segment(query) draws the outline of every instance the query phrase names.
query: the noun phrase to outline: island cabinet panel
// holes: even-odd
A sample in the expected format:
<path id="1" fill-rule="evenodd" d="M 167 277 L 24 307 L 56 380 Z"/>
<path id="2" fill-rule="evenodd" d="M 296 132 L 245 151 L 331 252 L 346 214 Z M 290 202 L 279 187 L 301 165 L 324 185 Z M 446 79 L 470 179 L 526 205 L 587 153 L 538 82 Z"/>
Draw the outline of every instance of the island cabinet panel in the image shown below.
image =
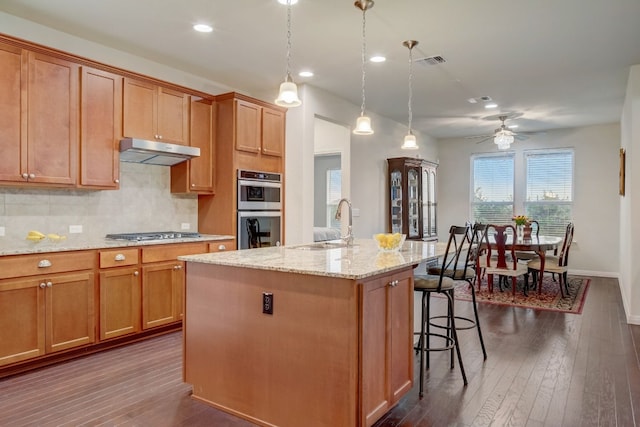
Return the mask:
<path id="1" fill-rule="evenodd" d="M 193 397 L 260 425 L 295 426 L 371 426 L 409 391 L 413 383 L 413 268 L 408 266 L 362 280 L 193 262 L 187 262 L 184 382 L 193 384 Z M 263 298 L 264 293 L 272 295 L 272 314 L 264 313 Z"/>
<path id="2" fill-rule="evenodd" d="M 122 136 L 122 87 L 123 77 L 110 73 L 88 67 L 82 67 L 81 74 L 81 122 L 80 151 L 80 179 L 79 186 L 88 188 L 117 189 L 119 185 L 119 142 Z"/>
<path id="3" fill-rule="evenodd" d="M 413 385 L 413 272 L 409 270 L 391 276 L 387 275 L 363 283 L 362 292 L 362 370 L 362 402 L 365 425 L 370 426 L 392 407 Z"/>
<path id="4" fill-rule="evenodd" d="M 188 263 L 185 323 L 185 381 L 193 385 L 193 397 L 260 425 L 282 426 L 361 426 L 358 404 L 359 347 L 358 342 L 358 288 L 352 280 L 196 263 Z M 273 314 L 263 314 L 263 293 L 271 293 L 273 297 Z"/>

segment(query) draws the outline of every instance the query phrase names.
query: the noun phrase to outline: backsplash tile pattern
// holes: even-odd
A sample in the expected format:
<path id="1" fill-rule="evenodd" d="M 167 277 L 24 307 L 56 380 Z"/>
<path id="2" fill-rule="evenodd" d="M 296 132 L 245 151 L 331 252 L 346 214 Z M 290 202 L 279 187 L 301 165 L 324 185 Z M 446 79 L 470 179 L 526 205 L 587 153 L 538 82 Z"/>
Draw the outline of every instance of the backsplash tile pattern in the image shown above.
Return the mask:
<path id="1" fill-rule="evenodd" d="M 7 188 L 0 187 L 0 225 L 5 227 L 6 235 L 0 239 L 23 241 L 29 230 L 38 230 L 44 233 L 64 234 L 70 237 L 87 239 L 101 237 L 109 233 L 156 231 L 169 230 L 179 231 L 182 223 L 191 223 L 191 231 L 197 231 L 198 204 L 196 195 L 177 195 L 170 192 L 170 167 L 125 163 L 120 163 L 120 189 L 116 191 L 112 190 L 94 191 L 49 189 Z M 69 225 L 83 225 L 83 235 L 69 235 Z"/>

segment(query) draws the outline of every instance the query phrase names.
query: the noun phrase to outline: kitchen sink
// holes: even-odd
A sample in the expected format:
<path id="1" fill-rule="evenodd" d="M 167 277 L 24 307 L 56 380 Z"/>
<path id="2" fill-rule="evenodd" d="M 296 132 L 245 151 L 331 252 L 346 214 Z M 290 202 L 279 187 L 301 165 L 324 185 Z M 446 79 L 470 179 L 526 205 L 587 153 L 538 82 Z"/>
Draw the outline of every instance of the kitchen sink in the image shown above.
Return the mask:
<path id="1" fill-rule="evenodd" d="M 347 243 L 343 242 L 316 242 L 316 243 L 305 245 L 295 247 L 295 249 L 302 250 L 324 250 L 340 248 L 344 248 L 348 247 Z"/>

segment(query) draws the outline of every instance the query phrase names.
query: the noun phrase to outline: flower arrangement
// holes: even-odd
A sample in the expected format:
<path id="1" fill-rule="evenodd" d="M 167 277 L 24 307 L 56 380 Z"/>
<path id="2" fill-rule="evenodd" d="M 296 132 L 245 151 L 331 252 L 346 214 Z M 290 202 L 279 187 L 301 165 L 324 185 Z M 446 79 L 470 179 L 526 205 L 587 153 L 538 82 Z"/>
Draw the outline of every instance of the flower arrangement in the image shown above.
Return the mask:
<path id="1" fill-rule="evenodd" d="M 526 225 L 529 223 L 530 219 L 524 215 L 516 215 L 518 216 L 514 216 L 512 219 L 516 224 L 517 225 L 521 226 Z"/>

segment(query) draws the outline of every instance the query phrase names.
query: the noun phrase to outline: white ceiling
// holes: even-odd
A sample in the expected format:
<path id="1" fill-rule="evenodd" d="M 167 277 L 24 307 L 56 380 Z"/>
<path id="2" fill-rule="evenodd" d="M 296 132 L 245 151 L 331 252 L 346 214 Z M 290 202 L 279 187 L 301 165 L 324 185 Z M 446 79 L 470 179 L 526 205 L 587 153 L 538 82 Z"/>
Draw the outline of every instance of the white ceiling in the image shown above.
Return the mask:
<path id="1" fill-rule="evenodd" d="M 616 122 L 620 119 L 630 65 L 640 64 L 640 0 L 376 0 L 375 6 L 366 13 L 367 54 L 386 54 L 386 63 L 366 65 L 366 109 L 406 124 L 408 117 L 408 51 L 401 43 L 409 38 L 420 41 L 413 51 L 414 60 L 440 54 L 447 62 L 433 67 L 414 63 L 413 127 L 436 137 L 456 137 L 490 133 L 500 124 L 494 117 L 504 112 L 521 116 L 513 120 L 522 132 Z M 286 7 L 273 0 L 0 0 L 0 10 L 90 40 L 178 68 L 247 93 L 273 93 L 274 100 L 285 73 L 286 31 Z M 301 0 L 292 7 L 292 72 L 308 67 L 316 73 L 312 78 L 293 77 L 296 82 L 312 84 L 361 105 L 361 47 L 362 13 L 351 0 Z M 498 110 L 484 110 L 482 103 L 470 104 L 467 98 L 489 96 L 500 105 Z M 194 32 L 190 27 L 197 22 L 209 22 L 215 30 L 207 35 Z"/>

